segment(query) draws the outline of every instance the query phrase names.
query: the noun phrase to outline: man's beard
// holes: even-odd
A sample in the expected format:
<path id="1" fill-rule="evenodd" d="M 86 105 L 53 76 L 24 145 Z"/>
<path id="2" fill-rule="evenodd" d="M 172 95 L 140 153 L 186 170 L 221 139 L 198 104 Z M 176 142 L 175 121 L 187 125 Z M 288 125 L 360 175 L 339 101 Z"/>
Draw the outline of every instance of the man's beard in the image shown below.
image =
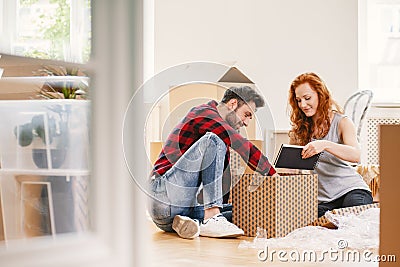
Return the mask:
<path id="1" fill-rule="evenodd" d="M 236 108 L 235 110 L 228 113 L 226 117 L 226 120 L 229 125 L 234 129 L 238 132 L 241 126 L 239 122 L 241 122 L 240 121 L 236 114 Z"/>

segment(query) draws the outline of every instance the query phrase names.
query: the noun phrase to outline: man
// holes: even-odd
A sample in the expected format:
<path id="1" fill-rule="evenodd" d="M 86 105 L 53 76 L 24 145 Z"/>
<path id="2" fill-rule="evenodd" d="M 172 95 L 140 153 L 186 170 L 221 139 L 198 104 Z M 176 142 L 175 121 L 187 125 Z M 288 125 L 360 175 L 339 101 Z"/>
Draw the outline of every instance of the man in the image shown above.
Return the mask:
<path id="1" fill-rule="evenodd" d="M 221 213 L 223 195 L 222 190 L 222 180 L 223 172 L 229 163 L 229 147 L 237 151 L 250 167 L 264 175 L 275 175 L 276 172 L 261 151 L 237 132 L 241 126 L 248 126 L 249 121 L 253 118 L 256 108 L 264 106 L 264 100 L 256 91 L 246 85 L 242 87 L 230 87 L 225 93 L 220 103 L 214 101 L 194 107 L 173 130 L 168 137 L 162 150 L 155 164 L 150 181 L 150 189 L 151 199 L 149 212 L 154 222 L 160 229 L 170 232 L 174 231 L 182 238 L 194 238 L 200 235 L 210 237 L 234 237 L 243 235 L 243 230 L 228 221 Z M 197 195 L 202 187 L 204 205 L 197 204 Z"/>

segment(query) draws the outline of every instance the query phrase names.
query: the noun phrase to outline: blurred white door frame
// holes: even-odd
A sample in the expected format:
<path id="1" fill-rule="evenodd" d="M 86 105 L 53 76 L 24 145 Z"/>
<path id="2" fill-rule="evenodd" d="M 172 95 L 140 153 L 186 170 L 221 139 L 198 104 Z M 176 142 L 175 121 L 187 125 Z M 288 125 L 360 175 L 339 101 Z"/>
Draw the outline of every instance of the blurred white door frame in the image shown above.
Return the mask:
<path id="1" fill-rule="evenodd" d="M 90 233 L 57 238 L 53 240 L 24 240 L 20 245 L 8 244 L 7 249 L 0 249 L 0 261 L 2 266 L 19 266 L 23 267 L 34 266 L 48 267 L 59 266 L 94 266 L 98 267 L 109 266 L 146 266 L 144 259 L 146 255 L 146 233 L 145 216 L 135 216 L 134 211 L 144 211 L 144 195 L 132 181 L 127 170 L 122 152 L 122 130 L 123 118 L 128 102 L 134 91 L 142 83 L 143 17 L 143 0 L 116 0 L 112 1 L 104 0 L 92 1 L 92 32 L 93 36 L 92 51 L 92 58 L 87 67 L 92 75 L 93 100 L 92 105 L 92 152 L 91 156 L 93 160 L 92 181 L 93 200 L 90 207 L 94 229 Z M 138 161 L 145 160 L 143 156 L 136 156 Z M 142 107 L 138 106 L 138 117 Z"/>

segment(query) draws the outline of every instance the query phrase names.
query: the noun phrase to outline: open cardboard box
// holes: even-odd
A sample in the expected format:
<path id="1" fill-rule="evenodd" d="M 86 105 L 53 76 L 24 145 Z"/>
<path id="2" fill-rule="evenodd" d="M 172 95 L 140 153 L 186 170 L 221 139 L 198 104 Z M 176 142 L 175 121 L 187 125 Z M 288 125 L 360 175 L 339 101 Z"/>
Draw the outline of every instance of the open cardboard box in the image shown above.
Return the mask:
<path id="1" fill-rule="evenodd" d="M 283 237 L 294 230 L 306 226 L 317 218 L 317 205 L 318 179 L 316 174 L 292 175 L 283 175 L 278 177 L 264 176 L 256 173 L 254 174 L 245 174 L 237 176 L 233 176 L 232 191 L 231 190 L 233 207 L 232 214 L 233 223 L 244 230 L 245 236 L 256 236 L 260 228 L 266 230 L 267 238 L 279 237 Z"/>
<path id="2" fill-rule="evenodd" d="M 372 204 L 363 205 L 357 206 L 349 207 L 337 209 L 334 209 L 330 211 L 334 214 L 341 215 L 345 215 L 350 213 L 354 214 L 358 214 L 368 209 L 373 208 L 380 208 L 379 203 L 374 203 Z M 320 226 L 332 229 L 336 229 L 337 227 L 324 216 L 322 216 L 313 222 L 308 225 L 313 226 Z"/>

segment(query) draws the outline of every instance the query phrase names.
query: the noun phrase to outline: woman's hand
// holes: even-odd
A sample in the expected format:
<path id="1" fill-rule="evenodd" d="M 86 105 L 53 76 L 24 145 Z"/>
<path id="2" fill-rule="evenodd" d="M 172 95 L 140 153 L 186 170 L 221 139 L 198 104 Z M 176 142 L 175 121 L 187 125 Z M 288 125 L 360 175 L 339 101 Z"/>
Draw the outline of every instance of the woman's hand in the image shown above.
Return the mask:
<path id="1" fill-rule="evenodd" d="M 322 140 L 315 140 L 317 141 L 313 141 L 304 146 L 303 150 L 302 151 L 302 157 L 303 159 L 311 157 L 325 150 L 328 145 L 328 142 L 330 141 Z"/>
<path id="2" fill-rule="evenodd" d="M 339 134 L 343 142 L 341 143 L 337 143 L 326 140 L 319 140 L 313 141 L 304 146 L 302 153 L 302 158 L 308 158 L 323 151 L 326 151 L 339 158 L 346 161 L 356 163 L 360 162 L 360 150 L 359 145 L 357 141 L 356 132 L 353 122 L 349 118 L 345 117 L 339 122 Z"/>

